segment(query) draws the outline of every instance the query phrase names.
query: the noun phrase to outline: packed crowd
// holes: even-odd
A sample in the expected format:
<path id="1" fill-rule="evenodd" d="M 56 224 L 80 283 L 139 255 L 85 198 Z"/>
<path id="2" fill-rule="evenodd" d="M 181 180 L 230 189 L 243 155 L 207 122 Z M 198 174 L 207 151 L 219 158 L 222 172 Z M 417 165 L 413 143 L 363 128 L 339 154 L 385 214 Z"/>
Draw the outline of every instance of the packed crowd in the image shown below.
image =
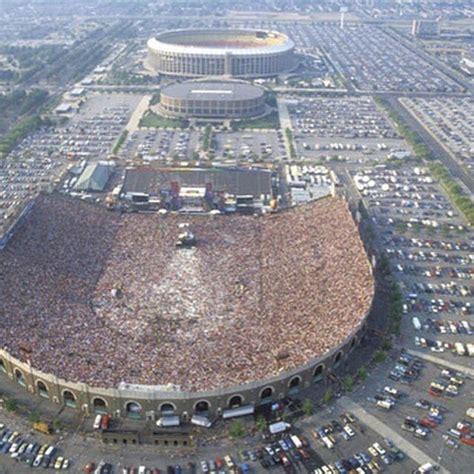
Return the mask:
<path id="1" fill-rule="evenodd" d="M 0 271 L 5 277 L 1 282 L 0 336 L 13 356 L 30 361 L 34 367 L 71 381 L 82 381 L 94 386 L 111 387 L 123 382 L 155 385 L 176 384 L 183 390 L 197 391 L 235 385 L 270 376 L 305 363 L 344 341 L 363 320 L 372 302 L 373 280 L 357 229 L 344 202 L 336 199 L 326 199 L 266 217 L 234 216 L 165 216 L 136 214 L 118 215 L 101 208 L 58 195 L 40 196 L 31 214 L 3 252 L 0 262 Z M 188 222 L 198 241 L 196 248 L 177 248 L 178 223 Z"/>

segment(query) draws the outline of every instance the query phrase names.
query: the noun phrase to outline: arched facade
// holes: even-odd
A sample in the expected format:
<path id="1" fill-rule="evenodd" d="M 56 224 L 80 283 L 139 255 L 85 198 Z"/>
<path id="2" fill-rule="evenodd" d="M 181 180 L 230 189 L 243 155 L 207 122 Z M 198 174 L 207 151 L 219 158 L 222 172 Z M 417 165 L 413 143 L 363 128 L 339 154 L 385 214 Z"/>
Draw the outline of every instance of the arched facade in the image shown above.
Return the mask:
<path id="1" fill-rule="evenodd" d="M 268 387 L 263 388 L 260 393 L 260 398 L 261 402 L 267 402 L 272 401 L 274 394 L 275 391 L 273 387 L 272 386 L 268 386 Z"/>
<path id="2" fill-rule="evenodd" d="M 319 365 L 315 367 L 313 375 L 313 380 L 315 383 L 318 382 L 322 381 L 324 377 L 324 371 L 325 367 L 324 364 L 319 364 Z"/>
<path id="3" fill-rule="evenodd" d="M 273 31 L 260 31 L 236 29 L 232 30 L 205 29 L 199 30 L 177 30 L 164 32 L 147 42 L 148 51 L 147 66 L 154 71 L 161 74 L 183 77 L 228 76 L 245 78 L 252 77 L 274 76 L 292 69 L 295 65 L 294 49 L 296 44 L 284 34 Z M 248 45 L 239 47 L 227 43 L 239 43 L 240 39 Z"/>
<path id="4" fill-rule="evenodd" d="M 66 389 L 62 391 L 63 401 L 65 405 L 71 408 L 77 408 L 77 398 L 75 394 L 71 391 Z"/>
<path id="5" fill-rule="evenodd" d="M 242 395 L 238 394 L 239 395 L 235 395 L 229 398 L 228 405 L 229 408 L 236 408 L 244 404 L 244 399 Z"/>
<path id="6" fill-rule="evenodd" d="M 99 414 L 104 414 L 108 413 L 106 400 L 100 397 L 94 397 L 92 401 L 93 409 L 94 409 L 94 413 Z"/>
<path id="7" fill-rule="evenodd" d="M 48 398 L 54 402 L 92 414 L 102 411 L 117 416 L 144 419 L 146 413 L 154 413 L 156 418 L 162 414 L 161 408 L 173 408 L 173 413 L 178 414 L 202 413 L 211 416 L 216 416 L 224 409 L 241 405 L 252 404 L 256 406 L 290 396 L 318 381 L 323 380 L 327 371 L 332 371 L 344 361 L 351 350 L 355 348 L 366 328 L 364 323 L 342 344 L 318 359 L 288 373 L 283 373 L 271 379 L 256 381 L 246 385 L 207 392 L 185 393 L 177 392 L 175 398 L 172 392 L 155 393 L 148 391 L 124 390 L 95 388 L 82 384 L 63 381 L 51 375 L 42 373 L 13 358 L 4 349 L 0 350 L 0 377 L 6 377 L 15 382 L 21 384 L 30 392 L 41 396 L 39 389 L 41 381 L 47 389 Z M 267 396 L 272 388 L 271 397 Z"/>
<path id="8" fill-rule="evenodd" d="M 26 386 L 26 383 L 25 378 L 23 373 L 20 369 L 16 368 L 14 371 L 14 373 L 15 379 L 18 384 L 22 386 Z"/>
<path id="9" fill-rule="evenodd" d="M 40 396 L 44 398 L 49 398 L 49 390 L 47 386 L 43 381 L 39 380 L 37 380 L 36 385 L 37 391 Z"/>
<path id="10" fill-rule="evenodd" d="M 125 403 L 125 408 L 126 416 L 130 418 L 136 419 L 140 419 L 142 415 L 142 411 L 143 411 L 141 404 L 135 401 L 129 401 Z"/>
<path id="11" fill-rule="evenodd" d="M 166 402 L 160 405 L 159 409 L 162 415 L 163 414 L 174 414 L 176 410 L 176 406 L 174 403 Z"/>
<path id="12" fill-rule="evenodd" d="M 210 411 L 211 405 L 208 400 L 199 400 L 194 406 L 194 412 L 197 414 L 203 413 L 207 413 Z"/>

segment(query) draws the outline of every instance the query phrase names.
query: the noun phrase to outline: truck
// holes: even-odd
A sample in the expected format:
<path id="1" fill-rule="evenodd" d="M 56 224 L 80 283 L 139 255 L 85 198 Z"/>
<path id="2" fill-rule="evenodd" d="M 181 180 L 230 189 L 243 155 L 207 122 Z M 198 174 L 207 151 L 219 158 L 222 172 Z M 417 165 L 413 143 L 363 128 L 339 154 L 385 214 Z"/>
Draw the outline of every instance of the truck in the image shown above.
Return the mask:
<path id="1" fill-rule="evenodd" d="M 472 343 L 467 343 L 466 346 L 467 352 L 470 357 L 474 357 L 474 344 Z"/>
<path id="2" fill-rule="evenodd" d="M 421 330 L 421 325 L 420 321 L 417 317 L 413 317 L 412 320 L 413 325 L 416 331 Z"/>
<path id="3" fill-rule="evenodd" d="M 52 434 L 53 431 L 51 423 L 43 422 L 34 422 L 32 426 L 32 428 L 36 431 L 46 434 Z"/>
<path id="4" fill-rule="evenodd" d="M 297 435 L 290 435 L 290 438 L 293 443 L 297 449 L 299 449 L 303 447 L 303 445 L 301 441 Z"/>
<path id="5" fill-rule="evenodd" d="M 455 351 L 458 355 L 463 356 L 466 354 L 466 349 L 463 343 L 459 342 L 455 342 L 454 347 Z"/>

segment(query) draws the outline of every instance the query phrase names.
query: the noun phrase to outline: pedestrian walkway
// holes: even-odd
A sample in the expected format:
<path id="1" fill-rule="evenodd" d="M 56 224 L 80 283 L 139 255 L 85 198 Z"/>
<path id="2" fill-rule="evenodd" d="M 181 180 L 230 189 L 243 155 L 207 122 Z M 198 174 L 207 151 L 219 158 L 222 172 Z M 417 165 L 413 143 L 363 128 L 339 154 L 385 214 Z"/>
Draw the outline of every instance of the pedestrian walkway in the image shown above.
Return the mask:
<path id="1" fill-rule="evenodd" d="M 125 129 L 130 133 L 132 133 L 138 129 L 141 119 L 144 114 L 148 109 L 152 96 L 150 95 L 145 95 L 141 100 L 134 111 Z"/>
<path id="2" fill-rule="evenodd" d="M 283 132 L 283 136 L 286 152 L 288 157 L 292 157 L 290 151 L 291 147 L 289 141 L 286 131 L 287 129 L 292 130 L 292 124 L 291 120 L 285 99 L 279 98 L 278 97 L 277 102 L 278 110 L 280 122 L 280 127 Z"/>
<path id="3" fill-rule="evenodd" d="M 363 407 L 346 397 L 341 397 L 336 403 L 345 410 L 349 411 L 360 419 L 373 430 L 383 437 L 389 438 L 414 461 L 420 465 L 427 463 L 434 465 L 439 463 L 433 459 L 397 433 L 391 428 L 377 418 L 366 411 Z M 451 472 L 441 467 L 439 472 L 445 474 L 449 474 Z"/>

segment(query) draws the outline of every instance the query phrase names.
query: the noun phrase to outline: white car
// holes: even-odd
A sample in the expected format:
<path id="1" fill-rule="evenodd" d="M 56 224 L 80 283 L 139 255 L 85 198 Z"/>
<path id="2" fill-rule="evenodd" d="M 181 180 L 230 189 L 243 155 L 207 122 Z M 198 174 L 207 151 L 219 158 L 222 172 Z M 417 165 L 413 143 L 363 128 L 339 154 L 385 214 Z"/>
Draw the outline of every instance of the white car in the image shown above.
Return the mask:
<path id="1" fill-rule="evenodd" d="M 43 455 L 37 455 L 34 461 L 33 462 L 32 466 L 34 467 L 38 467 L 40 466 L 43 459 Z"/>
<path id="2" fill-rule="evenodd" d="M 375 442 L 372 446 L 381 456 L 385 454 L 386 454 L 386 452 L 384 448 L 382 448 L 382 447 L 379 443 Z"/>
<path id="3" fill-rule="evenodd" d="M 351 437 L 355 436 L 355 433 L 353 429 L 347 424 L 343 426 L 343 428 L 346 433 Z"/>
<path id="4" fill-rule="evenodd" d="M 369 446 L 368 449 L 369 453 L 374 457 L 377 457 L 379 454 L 376 449 L 372 446 Z"/>

